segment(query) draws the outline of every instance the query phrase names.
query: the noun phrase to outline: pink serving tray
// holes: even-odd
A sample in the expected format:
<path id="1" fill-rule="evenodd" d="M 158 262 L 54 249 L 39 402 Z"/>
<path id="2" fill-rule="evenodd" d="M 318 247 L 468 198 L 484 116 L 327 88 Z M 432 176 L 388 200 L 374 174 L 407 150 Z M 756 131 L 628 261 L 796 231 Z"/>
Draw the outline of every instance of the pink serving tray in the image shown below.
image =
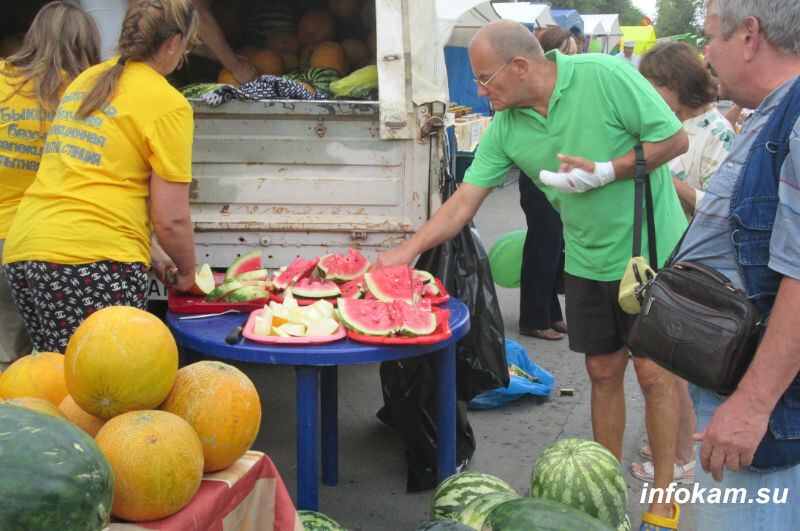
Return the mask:
<path id="1" fill-rule="evenodd" d="M 448 338 L 452 335 L 449 325 L 449 310 L 434 307 L 431 311 L 436 315 L 437 321 L 437 327 L 433 333 L 424 336 L 406 337 L 397 336 L 393 337 L 375 336 L 360 334 L 351 330 L 347 329 L 347 336 L 351 339 L 361 342 L 375 344 L 398 345 L 414 345 L 429 344 L 438 342 Z"/>
<path id="2" fill-rule="evenodd" d="M 319 344 L 333 342 L 344 338 L 346 335 L 345 327 L 340 324 L 336 333 L 328 336 L 297 337 L 265 336 L 253 333 L 253 329 L 256 315 L 260 314 L 261 309 L 251 312 L 246 322 L 242 332 L 243 337 L 251 341 L 267 344 L 296 345 L 302 345 Z"/>

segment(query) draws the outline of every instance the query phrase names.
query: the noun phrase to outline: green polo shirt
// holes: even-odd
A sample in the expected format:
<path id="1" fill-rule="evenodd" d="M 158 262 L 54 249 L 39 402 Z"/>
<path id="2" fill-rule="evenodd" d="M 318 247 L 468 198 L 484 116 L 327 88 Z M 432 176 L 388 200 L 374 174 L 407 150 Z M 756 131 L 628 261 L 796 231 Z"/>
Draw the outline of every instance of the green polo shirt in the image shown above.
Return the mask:
<path id="1" fill-rule="evenodd" d="M 632 253 L 634 180 L 628 179 L 582 193 L 565 193 L 542 184 L 539 178 L 540 170 L 556 171 L 560 164 L 556 157 L 558 152 L 598 162 L 609 161 L 630 151 L 637 143 L 662 141 L 674 135 L 682 127 L 681 123 L 648 81 L 622 59 L 602 54 L 586 54 L 566 56 L 554 50 L 545 56 L 557 62 L 558 76 L 546 119 L 530 108 L 515 108 L 497 112 L 481 139 L 473 162 L 463 181 L 486 189 L 501 185 L 508 170 L 515 164 L 541 188 L 562 218 L 566 252 L 565 271 L 573 275 L 593 280 L 608 281 L 619 280 Z M 659 266 L 663 264 L 687 226 L 666 165 L 651 172 Z M 647 226 L 643 230 L 642 255 L 647 256 Z"/>

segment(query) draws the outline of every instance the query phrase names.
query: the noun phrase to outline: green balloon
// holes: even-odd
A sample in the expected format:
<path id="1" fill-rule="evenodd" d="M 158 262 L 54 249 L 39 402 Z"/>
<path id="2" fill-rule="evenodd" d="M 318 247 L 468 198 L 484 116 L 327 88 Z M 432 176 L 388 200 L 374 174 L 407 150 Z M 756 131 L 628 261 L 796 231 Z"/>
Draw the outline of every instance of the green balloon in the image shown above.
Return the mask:
<path id="1" fill-rule="evenodd" d="M 521 270 L 524 242 L 527 234 L 527 230 L 520 230 L 508 233 L 502 236 L 495 242 L 490 251 L 488 257 L 494 282 L 503 287 L 510 288 L 520 287 Z"/>
<path id="2" fill-rule="evenodd" d="M 594 40 L 591 40 L 588 46 L 587 52 L 592 53 L 598 53 L 602 51 L 602 45 L 600 41 L 596 39 L 592 39 Z"/>

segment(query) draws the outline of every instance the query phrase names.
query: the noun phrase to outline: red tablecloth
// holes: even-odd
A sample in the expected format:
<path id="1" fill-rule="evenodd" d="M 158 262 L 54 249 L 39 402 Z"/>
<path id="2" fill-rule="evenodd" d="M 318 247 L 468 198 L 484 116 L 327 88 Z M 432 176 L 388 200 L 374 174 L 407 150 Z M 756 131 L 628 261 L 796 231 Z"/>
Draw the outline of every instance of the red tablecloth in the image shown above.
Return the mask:
<path id="1" fill-rule="evenodd" d="M 116 521 L 107 528 L 113 531 L 129 531 L 146 529 L 168 531 L 236 531 L 303 531 L 303 526 L 299 520 L 293 503 L 275 465 L 267 455 L 256 451 L 249 451 L 228 469 L 205 475 L 197 493 L 186 507 L 172 516 L 156 521 L 124 523 Z"/>

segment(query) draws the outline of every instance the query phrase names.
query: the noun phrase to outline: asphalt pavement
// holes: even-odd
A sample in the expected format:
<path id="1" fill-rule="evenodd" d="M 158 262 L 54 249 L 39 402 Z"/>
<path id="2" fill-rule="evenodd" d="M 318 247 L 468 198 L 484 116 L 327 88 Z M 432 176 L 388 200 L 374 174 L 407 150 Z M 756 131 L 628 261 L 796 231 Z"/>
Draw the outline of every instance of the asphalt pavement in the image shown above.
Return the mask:
<path id="1" fill-rule="evenodd" d="M 431 491 L 407 493 L 406 488 L 406 459 L 401 436 L 378 420 L 376 414 L 383 403 L 377 364 L 339 367 L 339 484 L 333 487 L 320 485 L 319 510 L 353 531 L 410 530 L 428 519 Z M 469 412 L 468 417 L 476 438 L 477 448 L 467 469 L 492 474 L 505 480 L 521 495 L 529 494 L 531 470 L 540 453 L 557 440 L 568 437 L 592 438 L 590 418 L 590 386 L 582 355 L 569 351 L 567 340 L 547 341 L 518 335 L 519 290 L 497 287 L 506 337 L 522 345 L 532 361 L 552 374 L 556 380 L 551 396 L 544 398 L 529 396 L 495 409 Z M 260 393 L 263 408 L 262 425 L 254 449 L 266 452 L 275 463 L 292 497 L 296 502 L 295 403 L 295 376 L 293 367 L 237 363 L 254 381 Z M 630 463 L 641 460 L 637 453 L 645 435 L 643 398 L 630 362 L 625 379 L 627 416 L 622 465 L 628 487 L 629 515 L 634 530 L 638 528 L 647 505 L 640 503 L 643 483 L 630 474 Z M 474 220 L 487 252 L 499 237 L 511 231 L 525 229 L 525 220 L 519 204 L 519 194 L 513 171 L 507 178 L 507 186 L 491 193 Z M 695 528 L 691 506 L 683 506 L 680 529 L 690 531 Z M 560 396 L 560 388 L 575 389 L 574 396 Z"/>

